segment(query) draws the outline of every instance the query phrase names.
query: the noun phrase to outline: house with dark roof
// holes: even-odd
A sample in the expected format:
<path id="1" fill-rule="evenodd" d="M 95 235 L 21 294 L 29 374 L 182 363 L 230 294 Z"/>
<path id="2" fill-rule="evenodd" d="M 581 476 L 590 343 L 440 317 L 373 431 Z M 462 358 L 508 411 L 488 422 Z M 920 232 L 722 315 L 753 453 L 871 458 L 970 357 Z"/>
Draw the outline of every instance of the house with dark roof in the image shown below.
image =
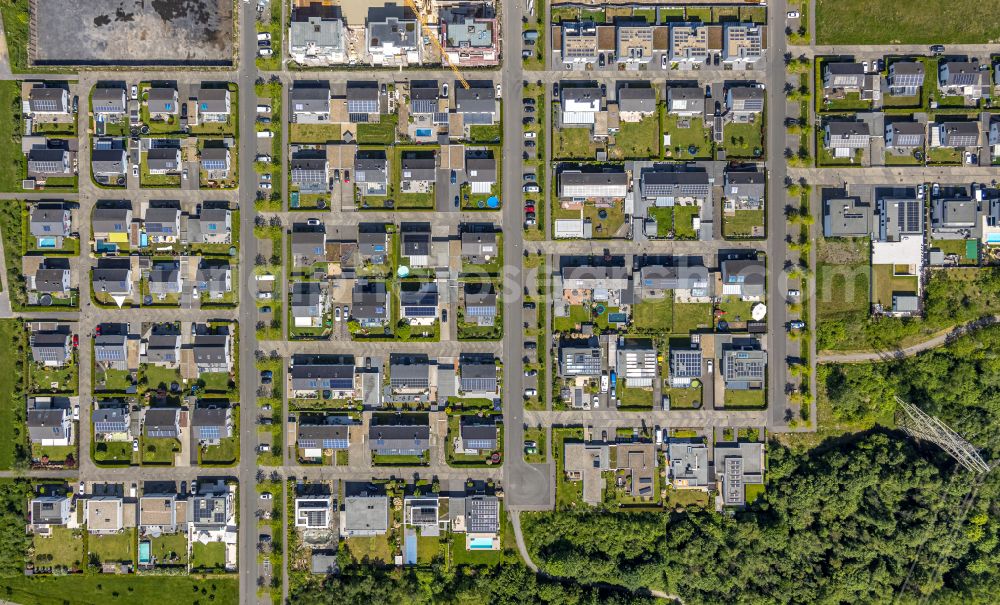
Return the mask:
<path id="1" fill-rule="evenodd" d="M 295 398 L 318 398 L 323 391 L 328 391 L 331 399 L 354 399 L 356 395 L 355 384 L 355 360 L 353 356 L 296 354 L 292 356 L 289 369 L 291 396 Z"/>
<path id="2" fill-rule="evenodd" d="M 94 337 L 94 361 L 101 367 L 121 371 L 128 370 L 128 335 L 123 325 L 118 323 L 119 329 L 115 331 L 104 330 Z"/>
<path id="3" fill-rule="evenodd" d="M 111 297 L 130 297 L 133 292 L 133 276 L 128 258 L 99 258 L 97 265 L 91 272 L 92 289 L 95 294 L 101 293 Z"/>
<path id="4" fill-rule="evenodd" d="M 231 110 L 231 96 L 228 88 L 207 88 L 203 86 L 197 91 L 195 106 L 197 110 L 196 115 L 199 123 L 225 123 L 229 121 Z"/>
<path id="5" fill-rule="evenodd" d="M 379 120 L 380 108 L 379 91 L 376 83 L 367 81 L 348 81 L 346 89 L 346 103 L 349 120 L 353 123 L 360 123 L 375 122 Z"/>
<path id="6" fill-rule="evenodd" d="M 71 114 L 72 106 L 67 88 L 43 85 L 31 87 L 28 96 L 27 105 L 28 113 L 38 116 L 65 116 Z"/>
<path id="7" fill-rule="evenodd" d="M 232 214 L 229 208 L 214 207 L 210 208 L 203 208 L 199 216 L 188 218 L 188 241 L 193 244 L 227 244 L 232 243 Z"/>
<path id="8" fill-rule="evenodd" d="M 499 117 L 499 105 L 494 85 L 491 80 L 469 82 L 470 86 L 468 90 L 456 82 L 452 87 L 455 102 L 454 113 L 461 118 L 462 128 L 455 129 L 460 132 L 473 125 L 488 125 L 495 124 Z"/>
<path id="9" fill-rule="evenodd" d="M 871 204 L 856 197 L 833 197 L 823 201 L 823 229 L 825 237 L 870 237 L 873 233 L 873 209 Z"/>
<path id="10" fill-rule="evenodd" d="M 487 327 L 495 325 L 498 309 L 498 295 L 492 283 L 476 283 L 470 282 L 463 285 L 463 303 L 464 321 L 482 327 Z"/>
<path id="11" fill-rule="evenodd" d="M 176 439 L 180 437 L 180 408 L 154 408 L 146 409 L 142 422 L 144 436 L 151 438 L 171 438 Z"/>
<path id="12" fill-rule="evenodd" d="M 290 159 L 291 183 L 299 188 L 300 192 L 306 193 L 325 192 L 330 191 L 330 179 L 329 164 L 325 152 L 316 152 L 310 151 L 308 155 L 304 155 L 300 152 Z"/>
<path id="13" fill-rule="evenodd" d="M 69 326 L 64 325 L 52 330 L 40 331 L 33 331 L 30 336 L 30 348 L 34 362 L 49 367 L 60 367 L 68 364 L 72 358 L 73 349 L 72 342 L 72 336 Z"/>
<path id="14" fill-rule="evenodd" d="M 433 114 L 438 112 L 438 103 L 440 96 L 440 87 L 437 80 L 416 80 L 410 82 L 410 103 L 409 107 L 410 113 L 414 115 L 428 114 Z"/>
<path id="15" fill-rule="evenodd" d="M 498 394 L 499 389 L 498 370 L 495 359 L 491 355 L 465 354 L 460 356 L 459 367 L 460 376 L 459 383 L 459 390 L 462 396 L 476 396 L 492 398 Z"/>
<path id="16" fill-rule="evenodd" d="M 38 264 L 34 273 L 25 273 L 27 290 L 41 295 L 46 295 L 62 297 L 69 295 L 71 288 L 71 271 L 68 259 L 47 257 Z"/>
<path id="17" fill-rule="evenodd" d="M 91 170 L 95 179 L 104 179 L 108 182 L 112 182 L 125 175 L 127 171 L 128 162 L 126 149 L 121 145 L 113 145 L 106 147 L 98 147 L 92 150 L 91 155 Z"/>
<path id="18" fill-rule="evenodd" d="M 320 282 L 294 282 L 292 286 L 290 295 L 291 301 L 291 312 L 294 328 L 317 328 L 323 326 L 324 316 L 328 308 L 327 295 Z"/>
<path id="19" fill-rule="evenodd" d="M 170 325 L 153 326 L 145 339 L 143 363 L 167 367 L 177 367 L 180 360 L 181 337 L 175 326 Z"/>
<path id="20" fill-rule="evenodd" d="M 908 149 L 919 148 L 923 148 L 925 139 L 925 125 L 919 122 L 902 121 L 885 124 L 885 144 L 886 148 L 904 148 Z"/>
<path id="21" fill-rule="evenodd" d="M 932 239 L 980 239 L 985 211 L 983 202 L 964 195 L 957 196 L 941 196 L 930 199 L 930 222 Z"/>
<path id="22" fill-rule="evenodd" d="M 363 263 L 378 265 L 385 264 L 387 258 L 387 254 L 389 237 L 385 230 L 384 225 L 377 225 L 367 224 L 359 228 L 358 237 L 358 253 Z"/>
<path id="23" fill-rule="evenodd" d="M 42 446 L 66 446 L 74 444 L 74 436 L 73 414 L 68 397 L 28 397 L 26 421 L 30 443 Z"/>
<path id="24" fill-rule="evenodd" d="M 341 64 L 347 62 L 346 47 L 347 32 L 340 6 L 318 2 L 311 2 L 307 4 L 296 4 L 292 6 L 289 22 L 289 37 L 288 50 L 291 59 L 300 64 L 317 65 Z"/>
<path id="25" fill-rule="evenodd" d="M 400 254 L 410 267 L 430 267 L 431 239 L 430 224 L 425 222 L 413 222 L 400 224 Z"/>
<path id="26" fill-rule="evenodd" d="M 423 326 L 429 326 L 438 320 L 439 291 L 436 282 L 412 281 L 405 281 L 400 284 L 399 289 L 400 317 L 409 321 L 410 325 Z"/>
<path id="27" fill-rule="evenodd" d="M 388 191 L 388 177 L 389 169 L 387 156 L 384 150 L 359 150 L 355 156 L 354 175 L 357 190 L 364 195 L 385 196 Z"/>
<path id="28" fill-rule="evenodd" d="M 298 123 L 327 123 L 330 119 L 330 91 L 329 86 L 313 86 L 297 83 L 289 91 L 289 101 L 292 111 L 292 121 Z"/>
<path id="29" fill-rule="evenodd" d="M 99 121 L 116 122 L 120 120 L 125 114 L 127 110 L 127 106 L 126 91 L 124 86 L 114 85 L 116 86 L 102 86 L 96 87 L 93 91 L 91 100 L 93 112 Z"/>
<path id="30" fill-rule="evenodd" d="M 200 170 L 206 172 L 208 179 L 224 179 L 228 178 L 231 167 L 231 156 L 228 148 L 224 147 L 206 147 L 201 150 L 199 159 L 200 163 Z"/>
<path id="31" fill-rule="evenodd" d="M 385 282 L 377 281 L 357 280 L 352 291 L 351 319 L 358 321 L 362 328 L 381 328 L 387 325 L 389 318 L 388 306 L 390 302 L 390 296 L 387 291 Z"/>
<path id="32" fill-rule="evenodd" d="M 152 244 L 169 243 L 179 242 L 180 232 L 180 209 L 173 207 L 150 207 L 145 213 L 143 229 Z"/>
<path id="33" fill-rule="evenodd" d="M 70 209 L 60 202 L 41 202 L 32 206 L 29 217 L 29 230 L 31 235 L 35 240 L 35 247 L 42 249 L 57 249 L 63 247 L 64 239 L 72 234 L 71 215 Z"/>
<path id="34" fill-rule="evenodd" d="M 942 61 L 938 65 L 938 88 L 941 95 L 956 96 L 962 96 L 973 100 L 977 100 L 983 97 L 985 91 L 988 97 L 989 85 L 989 71 L 980 69 L 979 64 L 967 61 Z"/>
<path id="35" fill-rule="evenodd" d="M 738 210 L 759 210 L 764 208 L 766 181 L 765 173 L 761 170 L 754 168 L 749 170 L 725 170 L 724 177 L 723 200 L 724 198 L 723 210 L 731 212 Z"/>
<path id="36" fill-rule="evenodd" d="M 63 148 L 53 148 L 37 147 L 29 150 L 27 156 L 27 172 L 29 177 L 47 177 L 52 176 L 56 177 L 73 174 L 70 152 Z"/>
<path id="37" fill-rule="evenodd" d="M 191 417 L 191 426 L 192 438 L 200 444 L 204 446 L 218 445 L 222 439 L 232 437 L 233 426 L 230 407 L 200 406 L 195 408 Z"/>
<path id="38" fill-rule="evenodd" d="M 91 225 L 92 235 L 98 243 L 105 241 L 111 243 L 127 243 L 130 225 L 133 219 L 132 210 L 128 207 L 118 207 L 98 206 L 93 210 Z"/>
<path id="39" fill-rule="evenodd" d="M 100 404 L 97 410 L 92 411 L 91 418 L 95 437 L 104 442 L 120 442 L 132 440 L 130 431 L 131 423 L 131 411 L 129 406 L 112 402 L 105 404 Z"/>
<path id="40" fill-rule="evenodd" d="M 721 265 L 723 296 L 736 296 L 744 300 L 753 301 L 762 299 L 765 293 L 765 265 L 763 261 L 756 259 L 740 259 L 736 260 L 724 260 Z"/>
<path id="41" fill-rule="evenodd" d="M 395 391 L 412 392 L 425 391 L 431 387 L 430 378 L 430 362 L 427 355 L 421 354 L 391 353 L 389 360 L 389 385 Z"/>
<path id="42" fill-rule="evenodd" d="M 147 278 L 147 286 L 149 294 L 161 300 L 168 296 L 179 296 L 183 287 L 182 275 L 179 261 L 156 261 L 152 266 Z"/>
<path id="43" fill-rule="evenodd" d="M 855 150 L 868 148 L 871 136 L 868 124 L 862 121 L 832 120 L 826 123 L 824 130 L 824 146 L 833 153 L 835 157 L 851 157 Z"/>
<path id="44" fill-rule="evenodd" d="M 708 269 L 701 263 L 701 259 L 694 259 L 674 265 L 654 264 L 641 267 L 639 273 L 639 286 L 643 297 L 652 299 L 661 298 L 672 292 L 675 300 L 700 299 L 710 296 L 712 289 Z"/>
<path id="45" fill-rule="evenodd" d="M 291 251 L 294 267 L 308 267 L 326 260 L 326 235 L 324 231 L 300 224 L 294 224 L 291 235 Z"/>
<path id="46" fill-rule="evenodd" d="M 638 122 L 647 117 L 654 114 L 656 110 L 656 91 L 650 86 L 634 86 L 626 84 L 619 88 L 617 96 L 620 120 L 624 122 Z"/>
<path id="47" fill-rule="evenodd" d="M 233 363 L 231 344 L 231 338 L 229 334 L 197 334 L 194 339 L 193 347 L 196 369 L 199 374 L 214 372 L 228 373 L 232 371 Z"/>
<path id="48" fill-rule="evenodd" d="M 977 147 L 980 142 L 979 121 L 946 121 L 937 123 L 932 126 L 937 132 L 937 147 L 965 148 L 968 147 Z M 932 136 L 932 147 L 936 138 Z"/>
<path id="49" fill-rule="evenodd" d="M 370 63 L 377 66 L 400 66 L 421 64 L 423 51 L 421 26 L 411 8 L 407 6 L 400 6 L 394 3 L 385 3 L 384 6 L 369 6 L 365 26 L 365 45 Z"/>
<path id="50" fill-rule="evenodd" d="M 689 347 L 687 348 L 671 348 L 669 355 L 669 378 L 670 386 L 676 388 L 687 388 L 691 386 L 694 380 L 701 380 L 702 376 L 703 360 L 701 348 Z"/>
<path id="51" fill-rule="evenodd" d="M 491 419 L 482 420 L 471 416 L 462 416 L 460 424 L 459 447 L 461 453 L 473 455 L 492 452 L 498 449 L 498 428 L 496 422 Z"/>
<path id="52" fill-rule="evenodd" d="M 919 61 L 900 60 L 890 63 L 888 70 L 888 94 L 895 96 L 917 96 L 924 83 L 925 75 L 924 63 Z"/>
<path id="53" fill-rule="evenodd" d="M 152 87 L 145 90 L 147 108 L 150 119 L 164 121 L 169 119 L 179 113 L 178 93 L 176 88 L 158 87 Z"/>
<path id="54" fill-rule="evenodd" d="M 727 89 L 726 94 L 726 108 L 735 122 L 746 122 L 764 111 L 765 99 L 765 92 L 762 86 L 735 86 Z"/>
<path id="55" fill-rule="evenodd" d="M 462 232 L 461 239 L 461 254 L 463 261 L 475 264 L 485 264 L 491 261 L 499 259 L 499 249 L 496 231 L 480 230 L 467 230 Z"/>
<path id="56" fill-rule="evenodd" d="M 228 292 L 232 292 L 232 267 L 227 263 L 211 263 L 202 259 L 198 267 L 196 277 L 196 286 L 202 296 L 210 300 L 222 300 Z"/>
<path id="57" fill-rule="evenodd" d="M 155 147 L 149 149 L 146 155 L 147 165 L 147 169 L 150 175 L 163 175 L 175 173 L 179 173 L 181 169 L 181 152 L 179 147 Z"/>
<path id="58" fill-rule="evenodd" d="M 401 155 L 400 187 L 402 192 L 425 192 L 430 190 L 436 180 L 436 158 L 434 152 L 414 151 L 403 151 Z"/>
<path id="59" fill-rule="evenodd" d="M 350 427 L 349 420 L 346 416 L 318 415 L 303 415 L 297 425 L 297 437 L 296 444 L 303 458 L 322 458 L 322 450 L 347 450 L 350 442 Z"/>
<path id="60" fill-rule="evenodd" d="M 668 88 L 667 97 L 667 106 L 669 114 L 683 117 L 704 117 L 705 113 L 705 98 L 703 90 L 699 87 L 681 86 L 672 86 Z"/>
<path id="61" fill-rule="evenodd" d="M 422 456 L 426 454 L 429 448 L 430 428 L 427 424 L 396 424 L 388 425 L 373 423 L 369 425 L 368 443 L 373 454 L 385 456 Z"/>
<path id="62" fill-rule="evenodd" d="M 759 341 L 752 339 L 752 341 L 733 343 L 723 346 L 722 354 L 721 371 L 725 384 L 725 389 L 740 390 L 763 390 L 766 383 L 767 353 L 761 349 Z"/>
<path id="63" fill-rule="evenodd" d="M 497 164 L 495 159 L 491 157 L 471 157 L 466 159 L 466 177 L 473 194 L 490 194 L 497 181 Z"/>

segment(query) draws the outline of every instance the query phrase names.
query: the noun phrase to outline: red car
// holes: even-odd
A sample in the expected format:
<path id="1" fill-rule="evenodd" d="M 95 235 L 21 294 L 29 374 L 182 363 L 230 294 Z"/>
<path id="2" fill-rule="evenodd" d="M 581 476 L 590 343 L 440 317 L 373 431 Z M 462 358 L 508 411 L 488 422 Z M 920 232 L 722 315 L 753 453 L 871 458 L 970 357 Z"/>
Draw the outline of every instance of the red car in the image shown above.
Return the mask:
<path id="1" fill-rule="evenodd" d="M 73 344 L 74 348 L 77 348 L 79 344 L 79 339 L 77 334 L 74 334 L 73 337 Z"/>
<path id="2" fill-rule="evenodd" d="M 528 205 L 527 207 L 526 205 L 524 210 L 526 213 L 533 212 L 534 212 L 534 206 L 532 205 Z"/>

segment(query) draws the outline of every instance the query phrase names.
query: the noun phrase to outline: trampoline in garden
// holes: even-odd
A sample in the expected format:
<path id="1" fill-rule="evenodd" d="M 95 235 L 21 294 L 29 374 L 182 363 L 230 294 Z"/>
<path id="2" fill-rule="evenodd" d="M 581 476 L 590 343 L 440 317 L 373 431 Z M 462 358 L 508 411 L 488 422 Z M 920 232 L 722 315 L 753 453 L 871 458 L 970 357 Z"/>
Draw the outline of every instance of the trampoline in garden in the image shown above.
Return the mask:
<path id="1" fill-rule="evenodd" d="M 606 309 L 604 305 L 598 305 L 595 307 L 595 311 L 597 315 L 602 315 L 605 313 Z"/>
<path id="2" fill-rule="evenodd" d="M 410 270 L 408 266 L 402 265 L 397 270 L 397 276 L 400 278 L 406 278 L 410 274 Z"/>
<path id="3" fill-rule="evenodd" d="M 607 219 L 608 215 L 608 211 L 604 209 L 600 209 L 598 213 L 598 217 L 603 220 Z"/>

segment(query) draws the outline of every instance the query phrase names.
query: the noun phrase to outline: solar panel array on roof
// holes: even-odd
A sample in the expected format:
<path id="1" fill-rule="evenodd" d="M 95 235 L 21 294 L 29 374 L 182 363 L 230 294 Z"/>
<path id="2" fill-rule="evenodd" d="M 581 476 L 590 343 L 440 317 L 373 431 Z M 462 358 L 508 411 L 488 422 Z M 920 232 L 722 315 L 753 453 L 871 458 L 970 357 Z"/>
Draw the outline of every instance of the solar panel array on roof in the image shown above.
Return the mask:
<path id="1" fill-rule="evenodd" d="M 298 441 L 300 448 L 307 449 L 313 448 L 332 449 L 347 449 L 349 446 L 349 441 L 346 439 L 304 439 L 300 438 Z"/>
<path id="2" fill-rule="evenodd" d="M 353 112 L 348 115 L 350 123 L 367 123 L 369 120 L 369 114 L 365 113 L 355 113 Z"/>
<path id="3" fill-rule="evenodd" d="M 95 422 L 95 431 L 99 433 L 119 433 L 127 431 L 127 424 L 123 421 L 103 421 L 99 422 Z"/>
<path id="4" fill-rule="evenodd" d="M 743 505 L 745 498 L 743 480 L 743 462 L 742 458 L 727 458 L 725 461 L 725 485 L 724 496 L 726 504 L 733 505 Z"/>
<path id="5" fill-rule="evenodd" d="M 499 526 L 499 506 L 496 498 L 474 498 L 467 501 L 467 528 L 470 533 L 495 533 Z"/>
<path id="6" fill-rule="evenodd" d="M 220 428 L 213 426 L 204 426 L 202 427 L 196 427 L 198 430 L 198 438 L 201 440 L 216 440 L 222 437 Z"/>
<path id="7" fill-rule="evenodd" d="M 462 378 L 461 382 L 463 390 L 471 392 L 490 391 L 495 390 L 496 384 L 496 379 L 482 378 Z"/>
<path id="8" fill-rule="evenodd" d="M 495 443 L 493 441 L 481 439 L 471 439 L 466 441 L 467 449 L 474 449 L 478 450 L 491 449 Z"/>
<path id="9" fill-rule="evenodd" d="M 414 307 L 410 306 L 411 307 L 404 307 L 404 314 L 409 317 L 432 317 L 436 315 L 436 308 L 428 306 L 418 306 Z"/>

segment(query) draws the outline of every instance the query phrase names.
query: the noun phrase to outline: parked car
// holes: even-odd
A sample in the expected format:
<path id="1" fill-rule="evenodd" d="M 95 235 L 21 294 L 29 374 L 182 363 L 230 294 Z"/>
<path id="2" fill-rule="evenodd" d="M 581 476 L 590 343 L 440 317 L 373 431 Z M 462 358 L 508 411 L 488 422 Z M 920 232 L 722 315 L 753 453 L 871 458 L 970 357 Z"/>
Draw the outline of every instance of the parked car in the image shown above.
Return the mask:
<path id="1" fill-rule="evenodd" d="M 536 147 L 536 143 L 531 140 L 527 140 L 523 143 L 525 147 L 530 149 Z"/>
<path id="2" fill-rule="evenodd" d="M 524 391 L 524 397 L 527 398 L 533 397 L 537 395 L 537 390 L 533 388 L 526 388 Z"/>
<path id="3" fill-rule="evenodd" d="M 257 40 L 260 41 L 270 41 L 271 39 L 271 34 L 266 32 L 262 32 L 264 33 L 258 33 L 257 36 Z"/>
<path id="4" fill-rule="evenodd" d="M 132 444 L 132 452 L 138 452 L 139 450 L 139 443 L 138 439 L 133 439 Z"/>
<path id="5" fill-rule="evenodd" d="M 457 175 L 455 170 L 451 170 L 450 173 L 450 183 L 452 184 L 456 184 L 457 182 Z"/>
<path id="6" fill-rule="evenodd" d="M 264 492 L 260 493 L 260 499 L 263 500 L 270 500 L 274 497 L 273 496 L 270 492 Z"/>
<path id="7" fill-rule="evenodd" d="M 945 52 L 945 47 L 942 45 L 934 45 L 930 47 L 930 51 L 936 55 L 939 55 Z"/>
<path id="8" fill-rule="evenodd" d="M 666 69 L 668 64 L 668 55 L 664 53 L 661 57 L 661 67 L 662 69 Z"/>
<path id="9" fill-rule="evenodd" d="M 258 453 L 265 453 L 270 452 L 270 448 L 271 449 L 269 444 L 260 444 L 257 448 Z M 263 494 L 262 497 L 263 499 Z"/>
<path id="10" fill-rule="evenodd" d="M 268 57 L 272 56 L 273 52 L 272 49 L 268 48 L 259 48 L 258 51 L 258 56 L 263 57 Z"/>
<path id="11" fill-rule="evenodd" d="M 524 138 L 527 139 L 535 139 L 537 135 L 534 131 L 529 131 L 524 133 Z"/>
<path id="12" fill-rule="evenodd" d="M 528 114 L 532 114 L 535 113 L 535 108 L 532 106 L 527 106 L 523 108 L 524 112 Z"/>
<path id="13" fill-rule="evenodd" d="M 527 106 L 533 106 L 536 104 L 536 100 L 534 98 L 530 97 L 526 97 L 524 98 L 523 99 L 523 104 Z"/>
<path id="14" fill-rule="evenodd" d="M 260 372 L 261 384 L 270 384 L 273 379 L 273 372 L 270 370 L 265 370 Z"/>
<path id="15" fill-rule="evenodd" d="M 606 61 L 604 53 L 599 54 L 599 67 L 603 67 L 606 65 Z"/>
<path id="16" fill-rule="evenodd" d="M 453 204 L 455 208 L 458 208 L 460 204 L 460 196 L 455 194 Z"/>
<path id="17" fill-rule="evenodd" d="M 341 320 L 341 311 L 339 307 L 334 308 L 334 318 L 336 322 L 340 322 Z"/>
<path id="18" fill-rule="evenodd" d="M 271 111 L 271 106 L 266 104 L 260 104 L 256 106 L 256 109 L 257 113 L 270 113 Z"/>
<path id="19" fill-rule="evenodd" d="M 536 369 L 532 369 L 528 370 L 524 370 L 524 376 L 528 377 L 532 377 L 537 375 L 537 373 L 538 373 Z"/>
<path id="20" fill-rule="evenodd" d="M 449 86 L 446 82 L 442 85 L 441 92 L 441 96 L 444 98 L 448 98 L 449 92 Z"/>
<path id="21" fill-rule="evenodd" d="M 133 165 L 132 174 L 132 176 L 138 178 L 139 176 L 139 166 L 137 165 Z"/>
<path id="22" fill-rule="evenodd" d="M 793 320 L 789 322 L 789 328 L 793 330 L 800 330 L 805 328 L 805 323 L 801 320 Z"/>
<path id="23" fill-rule="evenodd" d="M 130 91 L 130 96 L 131 100 L 137 100 L 138 98 L 138 90 L 137 85 L 132 85 Z"/>
<path id="24" fill-rule="evenodd" d="M 265 163 L 270 163 L 272 159 L 270 155 L 264 154 L 259 154 L 255 157 L 255 161 Z"/>
<path id="25" fill-rule="evenodd" d="M 524 125 L 531 125 L 535 123 L 535 118 L 531 116 L 526 116 L 528 117 L 523 118 L 522 123 Z"/>
<path id="26" fill-rule="evenodd" d="M 531 182 L 536 180 L 536 176 L 535 173 L 524 173 L 523 176 L 523 180 L 526 182 Z"/>
<path id="27" fill-rule="evenodd" d="M 801 295 L 800 291 L 796 289 L 789 289 L 787 293 L 787 296 L 791 298 L 797 297 Z"/>
<path id="28" fill-rule="evenodd" d="M 262 130 L 257 132 L 257 137 L 260 138 L 272 138 L 274 137 L 274 133 L 272 131 L 268 130 Z"/>

